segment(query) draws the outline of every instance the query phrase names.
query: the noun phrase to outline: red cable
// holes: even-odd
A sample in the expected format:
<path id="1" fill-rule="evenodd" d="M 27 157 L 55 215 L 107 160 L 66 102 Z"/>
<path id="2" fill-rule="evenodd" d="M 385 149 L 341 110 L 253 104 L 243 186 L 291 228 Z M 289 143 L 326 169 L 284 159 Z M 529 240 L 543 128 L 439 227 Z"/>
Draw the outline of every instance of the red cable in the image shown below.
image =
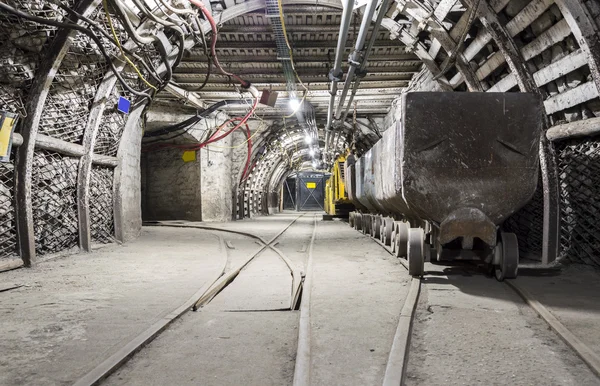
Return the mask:
<path id="1" fill-rule="evenodd" d="M 251 160 L 252 147 L 251 132 L 249 127 L 247 123 L 246 125 L 247 142 L 248 146 L 247 151 L 248 152 L 247 156 L 247 160 L 242 174 L 240 180 L 240 184 L 247 178 L 247 174 L 249 165 Z"/>
<path id="2" fill-rule="evenodd" d="M 217 57 L 216 53 L 216 49 L 217 37 L 218 33 L 216 23 L 212 16 L 210 12 L 200 0 L 188 0 L 195 5 L 200 9 L 211 26 L 212 32 L 211 52 L 214 64 L 219 70 L 223 74 L 227 76 L 233 77 L 239 81 L 242 87 L 247 88 L 251 87 L 249 82 L 234 74 L 228 72 L 223 69 L 220 64 Z"/>
<path id="3" fill-rule="evenodd" d="M 218 129 L 213 133 L 209 139 L 204 142 L 197 144 L 187 144 L 181 145 L 166 143 L 161 144 L 151 145 L 145 148 L 144 147 L 144 151 L 148 151 L 160 149 L 165 148 L 174 148 L 188 150 L 198 150 L 204 147 L 209 144 L 213 143 L 222 139 L 228 136 L 232 133 L 238 129 L 247 122 L 250 117 L 255 111 L 258 104 L 258 98 L 255 98 L 254 104 L 248 113 L 242 118 L 239 117 L 233 118 L 220 125 Z M 235 121 L 240 121 L 234 128 L 221 135 L 217 137 L 214 136 L 226 125 Z"/>

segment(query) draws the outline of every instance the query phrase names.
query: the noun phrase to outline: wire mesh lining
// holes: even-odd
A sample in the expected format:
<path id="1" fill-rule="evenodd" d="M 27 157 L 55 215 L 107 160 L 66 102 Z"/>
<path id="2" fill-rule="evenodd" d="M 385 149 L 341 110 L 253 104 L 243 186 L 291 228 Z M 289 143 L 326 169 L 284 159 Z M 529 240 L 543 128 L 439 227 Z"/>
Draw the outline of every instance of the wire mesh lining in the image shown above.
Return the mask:
<path id="1" fill-rule="evenodd" d="M 9 80 L 13 83 L 29 82 L 33 77 L 39 58 L 56 33 L 56 28 L 21 19 L 6 12 L 0 12 L 0 40 L 2 47 L 0 51 L 0 80 L 5 81 Z M 5 2 L 16 9 L 36 16 L 59 21 L 63 19 L 65 13 L 55 5 L 47 2 L 34 2 L 26 0 L 9 0 Z M 73 1 L 68 1 L 68 6 L 73 7 Z"/>
<path id="2" fill-rule="evenodd" d="M 76 199 L 76 187 L 78 168 L 78 159 L 61 155 L 50 151 L 35 151 L 32 168 L 32 203 L 36 252 L 40 254 L 53 253 L 76 246 L 78 242 L 78 223 Z"/>
<path id="3" fill-rule="evenodd" d="M 49 45 L 56 33 L 56 28 L 23 20 L 6 12 L 0 12 L 0 108 L 6 111 L 24 114 L 24 101 L 28 93 L 38 65 L 45 53 L 44 49 Z M 36 16 L 54 20 L 62 20 L 64 16 L 63 11 L 58 9 L 56 5 L 45 2 L 33 2 L 26 0 L 7 0 L 6 3 L 14 8 Z M 72 8 L 74 1 L 64 2 Z"/>
<path id="4" fill-rule="evenodd" d="M 110 156 L 117 156 L 118 146 L 126 123 L 127 115 L 117 110 L 117 105 L 120 94 L 122 96 L 120 85 L 116 85 L 113 90 L 109 99 L 107 102 L 105 111 L 98 130 L 94 151 L 95 153 Z"/>
<path id="5" fill-rule="evenodd" d="M 560 205 L 561 211 L 561 256 L 571 261 L 600 266 L 600 140 L 580 139 L 574 139 L 560 143 L 557 147 L 557 151 L 561 199 Z"/>
<path id="6" fill-rule="evenodd" d="M 17 256 L 17 239 L 14 200 L 14 164 L 12 161 L 15 155 L 11 155 L 11 162 L 5 163 L 0 163 L 0 259 L 5 258 Z"/>
<path id="7" fill-rule="evenodd" d="M 91 171 L 90 190 L 89 203 L 90 201 L 90 224 L 92 240 L 99 243 L 109 243 L 114 241 L 114 227 L 113 204 L 113 174 L 114 170 L 111 168 L 97 166 L 93 166 Z"/>
<path id="8" fill-rule="evenodd" d="M 98 52 L 96 46 L 89 37 L 79 33 L 71 45 L 67 54 L 63 60 L 54 80 L 51 86 L 40 123 L 39 132 L 71 143 L 81 143 L 88 118 L 90 107 L 96 94 L 96 90 L 106 73 L 108 67 Z"/>
<path id="9" fill-rule="evenodd" d="M 24 110 L 22 98 L 22 93 L 20 89 L 7 85 L 0 83 L 0 110 L 6 111 L 18 114 L 23 112 Z"/>
<path id="10" fill-rule="evenodd" d="M 506 220 L 503 226 L 505 231 L 517 234 L 520 256 L 523 257 L 537 260 L 541 260 L 543 240 L 543 214 L 544 202 L 541 175 L 540 175 L 537 188 L 530 202 Z"/>

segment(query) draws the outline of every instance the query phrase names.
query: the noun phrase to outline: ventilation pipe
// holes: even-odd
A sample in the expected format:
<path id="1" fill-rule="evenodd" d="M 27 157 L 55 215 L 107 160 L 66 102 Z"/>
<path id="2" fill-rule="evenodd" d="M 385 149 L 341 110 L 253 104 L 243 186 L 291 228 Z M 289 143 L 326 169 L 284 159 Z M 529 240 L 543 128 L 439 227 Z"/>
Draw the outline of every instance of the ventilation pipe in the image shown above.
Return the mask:
<path id="1" fill-rule="evenodd" d="M 364 52 L 364 56 L 357 72 L 357 78 L 354 83 L 352 93 L 350 97 L 341 121 L 345 121 L 354 98 L 356 94 L 362 78 L 366 73 L 366 68 L 368 61 L 368 56 L 370 55 L 383 19 L 389 7 L 391 0 L 383 0 L 374 27 L 373 32 L 366 49 Z M 340 114 L 339 111 L 335 114 L 338 119 Z M 350 72 L 355 67 L 352 67 L 349 72 L 348 77 L 350 79 Z M 341 110 L 342 104 L 341 101 L 338 110 Z M 348 79 L 347 79 L 346 83 L 348 83 Z"/>
<path id="2" fill-rule="evenodd" d="M 351 83 L 354 77 L 357 67 L 362 65 L 365 61 L 363 59 L 363 51 L 369 27 L 376 9 L 377 1 L 369 1 L 366 6 L 365 12 L 362 19 L 358 36 L 355 45 L 354 51 L 349 56 L 348 60 L 350 67 L 345 82 L 344 86 L 335 115 L 336 120 L 340 118 L 341 112 Z M 376 34 L 371 35 L 371 41 L 374 41 Z"/>

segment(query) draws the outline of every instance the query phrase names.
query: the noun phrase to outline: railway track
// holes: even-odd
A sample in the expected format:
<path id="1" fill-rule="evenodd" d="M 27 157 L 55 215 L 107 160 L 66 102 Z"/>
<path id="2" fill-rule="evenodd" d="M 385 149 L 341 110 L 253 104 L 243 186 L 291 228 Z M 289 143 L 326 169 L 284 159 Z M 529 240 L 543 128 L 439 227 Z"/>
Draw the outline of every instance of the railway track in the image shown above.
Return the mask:
<path id="1" fill-rule="evenodd" d="M 281 247 L 276 246 L 288 229 L 302 216 L 299 216 L 279 230 L 276 235 L 268 239 L 254 233 L 200 225 L 167 223 L 160 226 L 191 227 L 213 232 L 218 235 L 222 251 L 226 251 L 226 243 L 221 232 L 235 233 L 259 244 L 258 248 L 239 262 L 226 269 L 227 261 L 222 262 L 223 271 L 196 293 L 194 297 L 126 345 L 94 370 L 78 381 L 75 385 L 91 385 L 99 383 L 118 369 L 139 350 L 162 332 L 168 329 L 169 324 L 190 310 L 204 307 L 263 252 L 269 250 L 277 254 L 289 269 L 292 277 L 289 310 L 300 309 L 297 321 L 297 342 L 292 384 L 296 386 L 317 384 L 321 381 L 314 373 L 315 360 L 319 357 L 319 345 L 314 342 L 316 331 L 312 331 L 311 326 L 318 314 L 312 315 L 311 304 L 314 257 L 313 256 L 318 224 L 315 217 L 311 218 L 312 228 L 309 240 L 301 250 L 305 253 L 304 272 L 297 268 L 299 262 L 298 257 L 291 259 L 286 254 L 292 247 L 284 242 Z M 419 297 L 437 295 L 435 285 L 444 271 L 436 271 L 436 266 L 428 266 L 424 277 L 414 277 L 410 279 L 408 291 L 402 307 L 389 353 L 382 384 L 386 386 L 420 383 L 412 379 L 407 379 L 407 374 L 411 374 L 410 370 L 421 366 L 420 362 L 412 363 L 411 342 L 413 335 L 415 317 L 428 312 L 419 301 Z M 493 291 L 501 289 L 508 291 L 516 291 L 581 358 L 594 374 L 599 375 L 600 363 L 597 355 L 569 331 L 526 291 L 513 282 L 505 283 L 486 278 Z M 396 258 L 398 251 L 386 244 L 386 240 L 393 245 L 384 229 L 380 229 L 377 238 L 370 238 L 391 255 Z M 461 278 L 459 274 L 453 280 L 462 280 L 466 283 L 473 282 L 473 277 Z M 408 269 L 408 264 L 402 259 L 397 260 Z M 443 305 L 444 297 L 435 300 Z M 371 236 L 370 232 L 376 233 L 372 230 L 365 234 Z M 307 238 L 306 232 L 301 238 Z"/>
<path id="2" fill-rule="evenodd" d="M 406 298 L 399 317 L 399 321 L 386 367 L 383 385 L 388 386 L 404 385 L 406 381 L 414 322 L 420 295 L 424 285 L 426 286 L 429 272 L 438 276 L 441 272 L 430 272 L 426 270 L 424 276 L 412 277 L 409 294 Z M 515 281 L 497 281 L 490 278 L 490 286 L 505 287 L 516 293 L 560 338 L 583 362 L 600 381 L 600 356 L 589 347 L 562 323 L 541 303 L 530 293 Z M 381 218 L 370 221 L 366 227 L 363 222 L 362 227 L 350 224 L 369 237 L 392 256 L 400 257 L 399 262 L 409 271 L 408 263 L 401 256 L 410 253 L 411 244 L 406 245 L 408 250 L 399 247 L 400 242 L 407 243 L 407 239 L 397 240 L 405 236 L 398 232 L 399 227 L 392 219 Z M 473 280 L 470 276 L 462 280 Z"/>
<path id="3" fill-rule="evenodd" d="M 190 299 L 135 337 L 91 371 L 75 382 L 74 386 L 86 386 L 97 385 L 101 383 L 120 368 L 138 352 L 167 329 L 175 321 L 188 312 L 198 310 L 205 306 L 231 283 L 242 271 L 246 267 L 266 250 L 270 250 L 277 254 L 289 269 L 292 281 L 289 310 L 296 310 L 302 305 L 300 312 L 298 356 L 310 359 L 310 350 L 309 338 L 310 330 L 309 322 L 310 286 L 310 272 L 312 268 L 312 252 L 316 231 L 316 217 L 313 216 L 313 230 L 307 250 L 308 255 L 306 267 L 306 272 L 302 272 L 281 249 L 276 247 L 277 242 L 292 225 L 306 214 L 301 214 L 288 223 L 275 235 L 268 239 L 251 232 L 190 223 L 176 222 L 162 222 L 148 223 L 144 225 L 187 228 L 193 228 L 214 233 L 218 238 L 222 254 L 220 267 L 210 280 L 203 285 Z M 222 235 L 227 233 L 239 235 L 253 240 L 260 245 L 256 250 L 230 269 L 226 269 L 229 262 L 227 251 L 228 247 Z M 306 372 L 306 362 L 299 360 L 300 365 L 296 372 L 300 380 Z"/>

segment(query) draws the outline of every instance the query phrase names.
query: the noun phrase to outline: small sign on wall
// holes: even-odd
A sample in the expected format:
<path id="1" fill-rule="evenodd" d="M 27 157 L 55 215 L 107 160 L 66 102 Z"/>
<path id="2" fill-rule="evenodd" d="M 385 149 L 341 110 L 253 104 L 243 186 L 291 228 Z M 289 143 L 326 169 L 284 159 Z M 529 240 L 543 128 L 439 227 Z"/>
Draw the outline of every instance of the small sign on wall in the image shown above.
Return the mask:
<path id="1" fill-rule="evenodd" d="M 184 151 L 182 156 L 182 160 L 187 163 L 187 162 L 191 162 L 196 161 L 196 152 L 195 150 L 192 150 L 188 151 Z"/>
<path id="2" fill-rule="evenodd" d="M 306 182 L 306 185 L 307 189 L 316 189 L 317 185 L 316 182 Z"/>
<path id="3" fill-rule="evenodd" d="M 9 162 L 10 158 L 10 154 L 12 145 L 12 134 L 17 123 L 18 115 L 13 113 L 8 112 L 0 111 L 0 162 Z"/>
<path id="4" fill-rule="evenodd" d="M 125 114 L 128 114 L 130 110 L 131 102 L 127 99 L 121 96 L 119 98 L 117 107 L 118 111 L 119 111 Z"/>

